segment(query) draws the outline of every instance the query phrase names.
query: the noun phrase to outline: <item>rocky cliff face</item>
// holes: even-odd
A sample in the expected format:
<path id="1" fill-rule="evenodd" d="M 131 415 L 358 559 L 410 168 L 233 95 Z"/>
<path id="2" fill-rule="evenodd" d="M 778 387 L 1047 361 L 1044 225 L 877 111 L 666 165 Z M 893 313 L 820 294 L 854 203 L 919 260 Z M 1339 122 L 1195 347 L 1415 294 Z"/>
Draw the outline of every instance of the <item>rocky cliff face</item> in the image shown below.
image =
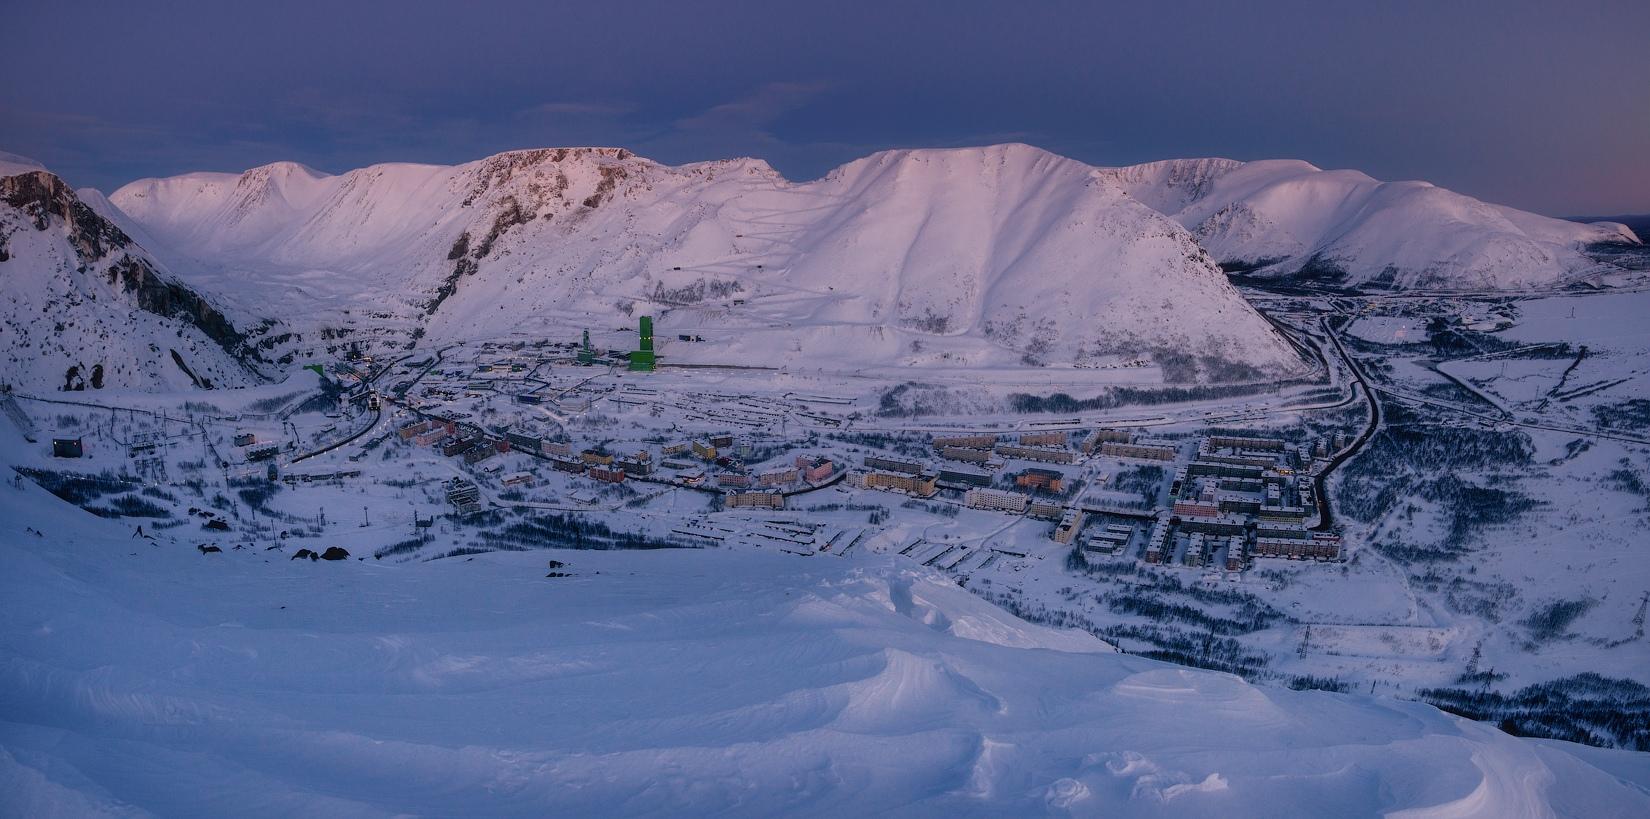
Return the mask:
<path id="1" fill-rule="evenodd" d="M 44 170 L 27 170 L 0 178 L 0 279 L 7 294 L 0 301 L 0 333 L 10 350 L 3 362 L 6 382 L 25 389 L 154 388 L 248 383 L 258 379 L 244 334 L 201 294 L 161 272 L 160 266 L 119 227 L 87 205 L 60 178 Z"/>

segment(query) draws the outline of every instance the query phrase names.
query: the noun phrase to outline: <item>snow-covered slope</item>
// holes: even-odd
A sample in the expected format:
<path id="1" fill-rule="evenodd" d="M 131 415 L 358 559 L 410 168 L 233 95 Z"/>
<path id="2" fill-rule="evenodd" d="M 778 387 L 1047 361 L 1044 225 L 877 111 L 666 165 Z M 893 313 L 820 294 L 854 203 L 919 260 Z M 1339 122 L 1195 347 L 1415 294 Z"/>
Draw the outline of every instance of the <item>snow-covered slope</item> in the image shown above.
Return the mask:
<path id="1" fill-rule="evenodd" d="M 497 553 L 425 563 L 312 562 L 257 548 L 202 556 L 189 541 L 131 539 L 127 526 L 81 514 L 30 484 L 0 495 L 0 813 L 32 817 L 117 815 L 352 816 L 420 815 L 1207 816 L 1629 816 L 1650 812 L 1643 759 L 1627 753 L 1521 740 L 1415 703 L 1253 686 L 1234 677 L 1114 654 L 1097 639 L 1020 622 L 929 571 L 894 557 L 835 558 L 715 551 Z M 544 578 L 546 555 L 564 561 L 570 577 Z"/>
<path id="2" fill-rule="evenodd" d="M 1179 225 L 1135 201 L 1087 165 L 1019 144 L 985 148 L 886 152 L 853 162 L 814 182 L 792 183 L 756 159 L 669 167 L 614 149 L 550 149 L 507 153 L 455 167 L 383 164 L 332 177 L 286 162 L 235 175 L 202 173 L 131 183 L 109 198 L 157 240 L 163 258 L 203 287 L 260 316 L 260 307 L 342 323 L 345 310 L 365 310 L 415 323 L 436 340 L 500 332 L 549 315 L 623 323 L 631 312 L 669 314 L 664 327 L 737 329 L 742 363 L 863 365 L 913 363 L 985 366 L 1039 363 L 1107 363 L 1170 353 L 1203 359 L 1207 378 L 1227 360 L 1274 373 L 1299 368 L 1294 352 L 1226 283 L 1216 266 Z"/>
<path id="3" fill-rule="evenodd" d="M 122 230 L 85 203 L 54 174 L 12 155 L 0 156 L 0 351 L 0 380 L 26 390 L 129 388 L 151 390 L 246 384 L 257 379 L 231 351 L 241 346 L 242 334 L 210 303 L 174 278 Z"/>
<path id="4" fill-rule="evenodd" d="M 1422 182 L 1382 182 L 1354 170 L 1325 171 L 1298 160 L 1243 162 L 1221 159 L 1168 160 L 1104 171 L 1138 200 L 1183 224 L 1218 261 L 1233 267 L 1258 267 L 1266 275 L 1302 274 L 1335 284 L 1440 289 L 1475 290 L 1550 285 L 1594 265 L 1581 251 L 1587 244 L 1611 241 L 1638 242 L 1630 230 L 1616 223 L 1577 224 L 1487 203 Z"/>

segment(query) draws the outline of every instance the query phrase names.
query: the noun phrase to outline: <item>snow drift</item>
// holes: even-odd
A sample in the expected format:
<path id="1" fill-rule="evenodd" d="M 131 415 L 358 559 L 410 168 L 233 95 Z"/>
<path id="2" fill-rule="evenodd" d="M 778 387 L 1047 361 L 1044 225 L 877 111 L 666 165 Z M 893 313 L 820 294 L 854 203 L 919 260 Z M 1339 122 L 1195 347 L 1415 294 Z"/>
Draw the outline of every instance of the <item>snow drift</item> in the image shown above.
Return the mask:
<path id="1" fill-rule="evenodd" d="M 892 557 L 834 558 L 723 551 L 553 552 L 571 577 L 544 578 L 544 552 L 497 553 L 425 563 L 312 562 L 258 549 L 201 555 L 190 541 L 133 541 L 126 526 L 79 513 L 32 485 L 0 497 L 0 812 L 32 816 L 151 815 L 656 815 L 1161 816 L 1392 815 L 1449 816 L 1644 815 L 1650 806 L 1633 754 L 1517 739 L 1416 703 L 1256 686 L 1230 676 L 1115 654 L 1096 638 L 1021 622 L 930 571 Z"/>

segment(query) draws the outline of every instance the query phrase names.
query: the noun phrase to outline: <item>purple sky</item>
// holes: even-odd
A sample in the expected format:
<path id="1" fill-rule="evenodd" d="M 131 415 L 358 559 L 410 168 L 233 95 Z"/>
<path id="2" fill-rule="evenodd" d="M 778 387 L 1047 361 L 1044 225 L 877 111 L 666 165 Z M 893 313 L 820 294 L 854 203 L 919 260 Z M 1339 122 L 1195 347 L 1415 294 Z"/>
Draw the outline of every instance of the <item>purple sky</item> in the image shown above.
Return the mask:
<path id="1" fill-rule="evenodd" d="M 1385 179 L 1424 179 L 1486 199 L 1556 215 L 1650 212 L 1650 2 L 1255 2 L 1110 4 L 1050 2 L 591 3 L 507 2 L 84 2 L 18 3 L 0 14 L 8 31 L 0 60 L 0 148 L 37 158 L 76 184 L 111 189 L 134 178 L 199 170 L 238 170 L 288 158 L 332 173 L 380 161 L 462 162 L 516 147 L 617 144 L 669 163 L 743 155 L 764 157 L 791 178 L 809 178 L 874 149 L 1024 141 L 1095 164 L 1123 164 L 1171 157 L 1302 158 L 1324 167 L 1353 167 Z"/>

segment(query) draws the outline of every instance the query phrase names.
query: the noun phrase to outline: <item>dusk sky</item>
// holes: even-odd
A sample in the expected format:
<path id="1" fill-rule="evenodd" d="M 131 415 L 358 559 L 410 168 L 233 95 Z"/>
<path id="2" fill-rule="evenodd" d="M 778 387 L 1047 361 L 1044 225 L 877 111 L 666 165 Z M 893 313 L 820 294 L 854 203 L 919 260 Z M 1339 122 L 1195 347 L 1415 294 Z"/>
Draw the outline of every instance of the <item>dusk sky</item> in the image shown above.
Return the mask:
<path id="1" fill-rule="evenodd" d="M 0 148 L 40 160 L 75 184 L 110 190 L 132 179 L 198 170 L 233 171 L 288 158 L 331 173 L 384 161 L 459 163 L 517 147 L 615 144 L 668 164 L 749 154 L 765 158 L 792 179 L 813 178 L 850 159 L 881 149 L 1022 141 L 1095 164 L 1112 165 L 1175 157 L 1302 158 L 1321 166 L 1358 168 L 1382 179 L 1423 179 L 1489 200 L 1555 215 L 1650 213 L 1650 2 L 1102 3 L 860 2 L 791 3 L 295 2 L 10 3 L 0 66 Z"/>

